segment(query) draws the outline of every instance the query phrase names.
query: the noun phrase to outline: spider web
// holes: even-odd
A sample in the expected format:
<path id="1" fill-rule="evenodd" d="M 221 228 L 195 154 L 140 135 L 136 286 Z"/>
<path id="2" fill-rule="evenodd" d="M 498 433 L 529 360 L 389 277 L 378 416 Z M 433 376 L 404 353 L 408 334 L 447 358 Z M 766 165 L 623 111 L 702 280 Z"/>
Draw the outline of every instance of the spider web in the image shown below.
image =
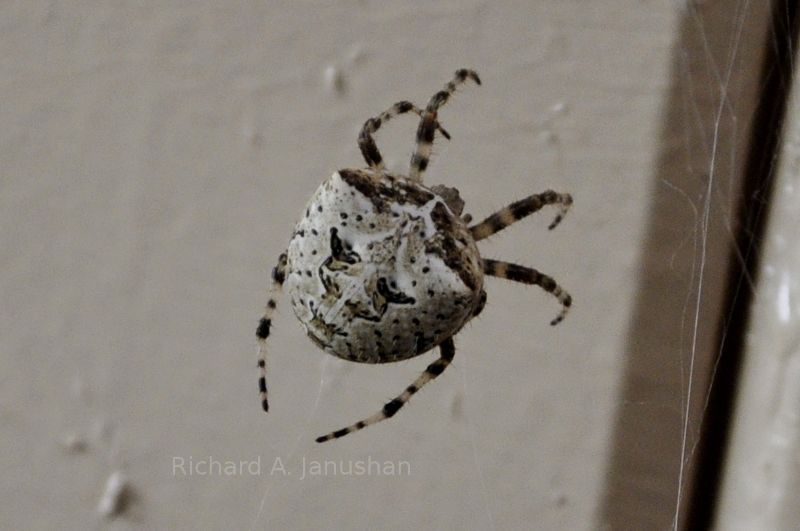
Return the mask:
<path id="1" fill-rule="evenodd" d="M 689 163 L 684 168 L 687 176 L 703 177 L 690 184 L 683 177 L 662 179 L 663 185 L 689 204 L 694 222 L 688 282 L 679 332 L 687 338 L 679 344 L 681 401 L 680 452 L 675 489 L 672 528 L 709 525 L 713 520 L 723 474 L 722 465 L 737 381 L 736 367 L 741 359 L 748 314 L 756 282 L 755 276 L 777 151 L 780 144 L 781 105 L 785 98 L 792 69 L 792 9 L 788 2 L 775 2 L 772 6 L 743 0 L 736 1 L 728 17 L 699 2 L 686 5 L 684 30 L 677 90 L 683 96 L 683 124 Z M 701 150 L 693 157 L 691 143 L 700 140 Z M 763 34 L 771 39 L 763 56 L 758 53 L 764 51 Z M 770 21 L 770 6 L 779 16 Z M 768 65 L 762 76 L 761 59 Z"/>
<path id="2" fill-rule="evenodd" d="M 683 313 L 692 330 L 687 363 L 683 363 L 682 402 L 681 456 L 678 473 L 673 528 L 687 524 L 708 525 L 713 521 L 723 475 L 722 465 L 725 445 L 729 443 L 729 426 L 737 382 L 736 368 L 742 355 L 745 329 L 755 286 L 755 274 L 776 157 L 775 153 L 780 144 L 781 104 L 788 95 L 787 89 L 792 70 L 792 54 L 790 8 L 787 2 L 774 4 L 785 17 L 772 23 L 767 7 L 744 0 L 737 3 L 730 19 L 729 42 L 717 48 L 725 54 L 715 61 L 706 21 L 692 5 L 688 6 L 687 13 L 703 43 L 709 67 L 718 82 L 718 99 L 713 113 L 711 144 L 708 148 L 706 185 L 700 200 L 691 207 L 698 212 L 692 270 L 693 300 Z M 744 66 L 758 64 L 751 51 L 759 49 L 758 33 L 746 35 L 746 24 L 754 19 L 767 20 L 770 42 L 764 60 L 767 65 L 765 76 L 755 78 L 755 94 L 750 103 L 743 87 L 749 80 L 742 75 Z M 720 275 L 709 264 L 709 251 L 713 238 L 729 241 L 726 294 L 707 293 L 705 283 L 709 275 Z M 702 320 L 714 320 L 714 315 L 702 306 L 708 297 L 720 297 L 717 348 L 704 350 L 699 347 Z M 720 168 L 721 157 L 727 157 L 730 162 L 726 168 Z M 724 228 L 724 232 L 713 231 L 714 222 Z"/>

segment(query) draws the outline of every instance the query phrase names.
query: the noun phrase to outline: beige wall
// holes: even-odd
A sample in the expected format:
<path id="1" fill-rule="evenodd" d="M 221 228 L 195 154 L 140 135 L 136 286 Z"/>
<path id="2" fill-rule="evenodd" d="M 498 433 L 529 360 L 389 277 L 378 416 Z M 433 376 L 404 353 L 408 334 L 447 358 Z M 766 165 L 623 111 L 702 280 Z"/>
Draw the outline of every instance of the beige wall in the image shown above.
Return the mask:
<path id="1" fill-rule="evenodd" d="M 295 2 L 6 3 L 0 7 L 0 220 L 0 297 L 4 301 L 0 340 L 0 529 L 247 529 L 410 529 L 597 529 L 670 525 L 677 505 L 681 461 L 688 464 L 706 384 L 723 279 L 732 208 L 753 102 L 764 20 L 762 7 L 730 2 L 688 9 L 671 0 L 389 3 L 355 1 Z M 440 115 L 453 140 L 438 143 L 427 182 L 456 185 L 477 218 L 528 194 L 550 188 L 574 194 L 575 206 L 558 230 L 548 233 L 549 214 L 535 217 L 481 245 L 485 255 L 534 266 L 555 276 L 574 296 L 574 310 L 557 329 L 547 325 L 559 306 L 542 292 L 489 279 L 486 311 L 457 337 L 456 363 L 391 421 L 332 444 L 316 445 L 313 437 L 368 415 L 409 383 L 435 355 L 389 366 L 357 366 L 326 356 L 305 338 L 283 300 L 271 340 L 271 413 L 264 416 L 257 407 L 254 329 L 264 302 L 268 274 L 312 190 L 337 168 L 362 166 L 355 139 L 362 122 L 402 98 L 422 103 L 463 65 L 480 71 L 484 86 L 464 88 Z M 337 474 L 301 479 L 304 460 L 408 462 L 410 475 L 347 477 Z M 403 172 L 413 140 L 413 120 L 397 119 L 378 138 L 390 168 Z M 201 460 L 260 460 L 260 474 L 182 476 L 173 464 Z M 123 470 L 133 493 L 120 517 L 106 521 L 95 511 L 108 476 Z M 704 227 L 704 193 L 714 207 Z M 291 476 L 272 469 L 278 460 Z"/>

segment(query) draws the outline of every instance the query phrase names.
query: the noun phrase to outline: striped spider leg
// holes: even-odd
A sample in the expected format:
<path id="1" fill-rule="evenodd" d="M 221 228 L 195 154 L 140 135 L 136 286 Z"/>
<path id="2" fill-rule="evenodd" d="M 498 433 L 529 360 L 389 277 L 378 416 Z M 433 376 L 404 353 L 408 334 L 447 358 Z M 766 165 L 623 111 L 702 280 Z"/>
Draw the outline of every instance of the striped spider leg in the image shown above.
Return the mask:
<path id="1" fill-rule="evenodd" d="M 385 404 L 381 410 L 373 415 L 342 429 L 337 430 L 317 438 L 316 442 L 321 443 L 353 433 L 374 424 L 392 417 L 408 402 L 413 395 L 429 382 L 441 374 L 451 363 L 455 354 L 455 346 L 451 336 L 439 345 L 440 353 L 440 358 L 429 365 L 416 380 L 399 395 Z"/>
<path id="2" fill-rule="evenodd" d="M 358 144 L 363 156 L 369 167 L 378 170 L 382 170 L 384 166 L 382 157 L 372 136 L 380 127 L 394 117 L 408 112 L 412 112 L 422 117 L 423 111 L 409 101 L 400 101 L 376 117 L 370 118 L 364 123 L 358 138 Z M 435 127 L 448 140 L 451 138 L 449 133 L 436 121 Z"/>
<path id="3" fill-rule="evenodd" d="M 560 205 L 560 211 L 548 228 L 552 230 L 560 223 L 572 203 L 572 197 L 568 194 L 561 194 L 549 190 L 539 194 L 535 194 L 513 203 L 490 216 L 481 222 L 469 228 L 475 241 L 479 241 L 492 235 L 548 205 Z M 562 305 L 562 309 L 558 316 L 551 321 L 550 325 L 556 325 L 564 319 L 572 303 L 572 298 L 553 278 L 534 269 L 506 262 L 488 259 L 482 259 L 482 265 L 485 274 L 526 284 L 538 286 L 557 298 Z"/>
<path id="4" fill-rule="evenodd" d="M 258 366 L 260 371 L 259 382 L 259 390 L 263 410 L 267 412 L 269 408 L 268 400 L 267 381 L 267 369 L 266 365 L 267 351 L 267 338 L 269 337 L 272 320 L 273 315 L 277 307 L 277 298 L 281 291 L 281 289 L 286 277 L 287 267 L 287 255 L 284 251 L 279 257 L 278 263 L 273 270 L 272 275 L 272 283 L 269 291 L 268 300 L 264 313 L 259 322 L 256 333 L 258 341 Z"/>
<path id="5" fill-rule="evenodd" d="M 477 84 L 481 84 L 480 78 L 475 71 L 467 69 L 459 69 L 456 73 L 454 79 L 446 84 L 444 89 L 433 95 L 421 117 L 416 136 L 416 148 L 410 163 L 409 179 L 420 182 L 430 160 L 435 131 L 437 126 L 437 113 L 439 108 L 445 104 L 454 93 L 459 85 L 463 84 L 469 78 Z"/>

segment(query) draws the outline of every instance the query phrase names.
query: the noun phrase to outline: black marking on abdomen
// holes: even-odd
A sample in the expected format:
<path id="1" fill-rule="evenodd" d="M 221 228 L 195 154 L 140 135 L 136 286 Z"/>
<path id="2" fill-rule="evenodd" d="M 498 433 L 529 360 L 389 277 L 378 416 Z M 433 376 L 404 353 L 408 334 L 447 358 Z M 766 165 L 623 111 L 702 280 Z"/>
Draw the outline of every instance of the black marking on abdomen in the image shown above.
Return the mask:
<path id="1" fill-rule="evenodd" d="M 349 249 L 348 247 L 338 235 L 338 230 L 335 226 L 330 229 L 330 242 L 331 256 L 325 262 L 327 268 L 334 270 L 343 269 L 347 265 L 351 265 L 361 261 L 361 257 L 355 252 Z"/>
<path id="2" fill-rule="evenodd" d="M 390 288 L 387 279 L 384 277 L 380 277 L 377 282 L 377 292 L 384 297 L 388 302 L 398 304 L 414 304 L 416 301 L 414 297 L 408 296 L 400 291 L 394 291 Z"/>

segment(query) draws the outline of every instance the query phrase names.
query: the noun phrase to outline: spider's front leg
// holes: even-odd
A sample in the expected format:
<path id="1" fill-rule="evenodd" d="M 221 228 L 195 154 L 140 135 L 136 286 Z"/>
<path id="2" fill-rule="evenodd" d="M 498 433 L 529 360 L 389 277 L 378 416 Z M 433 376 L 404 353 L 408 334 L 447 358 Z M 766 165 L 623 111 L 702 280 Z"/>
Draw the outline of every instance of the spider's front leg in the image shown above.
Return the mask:
<path id="1" fill-rule="evenodd" d="M 547 205 L 560 205 L 560 210 L 553 222 L 549 225 L 548 229 L 552 230 L 558 225 L 566 214 L 573 202 L 571 195 L 548 190 L 540 194 L 534 194 L 523 199 L 515 202 L 493 214 L 481 222 L 469 228 L 475 241 L 479 241 L 502 230 Z"/>
<path id="2" fill-rule="evenodd" d="M 454 79 L 447 83 L 443 89 L 432 96 L 425 110 L 422 114 L 416 137 L 416 148 L 411 160 L 409 178 L 416 181 L 421 181 L 430 159 L 436 126 L 438 109 L 446 103 L 459 86 L 469 78 L 480 86 L 481 82 L 478 75 L 475 71 L 467 69 L 459 69 L 455 74 Z"/>
<path id="3" fill-rule="evenodd" d="M 272 317 L 277 306 L 277 297 L 279 294 L 286 277 L 287 259 L 287 253 L 285 252 L 280 255 L 278 263 L 272 273 L 272 283 L 270 287 L 267 304 L 263 315 L 259 322 L 256 332 L 259 344 L 258 353 L 258 366 L 260 370 L 259 385 L 260 396 L 263 410 L 268 412 L 268 398 L 266 378 L 267 374 L 266 362 L 267 350 L 266 341 L 269 336 L 271 327 Z"/>
<path id="4" fill-rule="evenodd" d="M 376 117 L 370 118 L 364 123 L 358 138 L 359 147 L 365 160 L 370 168 L 381 169 L 384 167 L 382 157 L 372 136 L 382 125 L 397 115 L 413 112 L 419 116 L 422 116 L 423 111 L 410 102 L 406 101 L 400 101 Z M 450 139 L 449 133 L 440 126 L 437 121 L 435 126 L 445 138 Z"/>
<path id="5" fill-rule="evenodd" d="M 555 325 L 559 323 L 563 320 L 572 304 L 572 297 L 551 277 L 541 273 L 535 269 L 506 262 L 488 259 L 482 259 L 482 267 L 485 274 L 518 282 L 531 285 L 536 285 L 540 287 L 557 298 L 562 305 L 562 310 L 557 317 L 552 320 L 550 324 Z"/>
<path id="6" fill-rule="evenodd" d="M 384 405 L 382 410 L 369 417 L 347 427 L 317 438 L 316 442 L 320 443 L 339 438 L 391 417 L 401 409 L 419 389 L 438 376 L 449 366 L 455 356 L 455 345 L 451 336 L 440 344 L 440 358 L 429 365 L 421 375 L 398 396 Z"/>

